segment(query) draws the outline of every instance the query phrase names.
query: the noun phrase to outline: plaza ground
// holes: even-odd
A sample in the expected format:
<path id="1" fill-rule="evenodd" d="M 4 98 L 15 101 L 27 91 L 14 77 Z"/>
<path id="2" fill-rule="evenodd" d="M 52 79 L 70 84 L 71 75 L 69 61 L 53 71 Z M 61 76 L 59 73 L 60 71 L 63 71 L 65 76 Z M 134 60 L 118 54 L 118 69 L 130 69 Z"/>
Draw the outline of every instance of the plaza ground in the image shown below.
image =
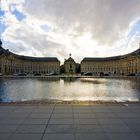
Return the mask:
<path id="1" fill-rule="evenodd" d="M 54 104 L 56 103 L 50 104 L 39 104 L 35 103 L 27 104 L 5 104 L 1 103 L 0 106 L 0 140 L 140 140 L 140 103 L 128 104 L 103 104 L 105 103 L 99 104 Z"/>

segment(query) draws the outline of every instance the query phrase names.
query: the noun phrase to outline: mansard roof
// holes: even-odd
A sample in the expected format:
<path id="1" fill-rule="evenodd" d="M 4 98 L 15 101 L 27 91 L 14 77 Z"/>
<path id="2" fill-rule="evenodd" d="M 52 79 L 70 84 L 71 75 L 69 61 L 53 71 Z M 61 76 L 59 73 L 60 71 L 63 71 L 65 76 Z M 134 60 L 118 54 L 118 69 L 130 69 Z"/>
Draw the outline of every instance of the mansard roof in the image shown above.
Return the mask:
<path id="1" fill-rule="evenodd" d="M 84 62 L 97 61 L 107 61 L 118 60 L 123 59 L 129 56 L 135 56 L 140 55 L 140 49 L 137 49 L 137 50 L 128 54 L 118 56 L 106 57 L 101 57 L 103 58 L 99 57 L 100 58 L 96 57 L 86 57 L 81 61 Z"/>
<path id="2" fill-rule="evenodd" d="M 17 56 L 18 59 L 28 61 L 42 62 L 59 62 L 59 60 L 55 57 L 37 57 L 23 56 Z"/>

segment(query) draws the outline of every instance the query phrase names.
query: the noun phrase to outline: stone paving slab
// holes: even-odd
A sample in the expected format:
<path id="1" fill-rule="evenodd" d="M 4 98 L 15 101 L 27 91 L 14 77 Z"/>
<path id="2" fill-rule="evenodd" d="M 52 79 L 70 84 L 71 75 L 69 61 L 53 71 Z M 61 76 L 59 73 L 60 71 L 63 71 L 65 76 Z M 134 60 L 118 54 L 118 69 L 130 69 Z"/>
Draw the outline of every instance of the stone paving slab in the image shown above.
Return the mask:
<path id="1" fill-rule="evenodd" d="M 58 125 L 54 124 L 56 125 L 52 124 L 54 125 L 51 124 L 49 125 L 48 126 L 45 132 L 46 133 L 70 133 L 70 134 L 74 133 L 74 125 L 67 124 L 63 124 L 62 126 L 62 124 Z"/>
<path id="2" fill-rule="evenodd" d="M 21 125 L 17 128 L 16 133 L 38 133 L 36 134 L 40 133 L 43 133 L 45 128 L 45 124 L 43 125 L 27 124 L 29 125 Z"/>
<path id="3" fill-rule="evenodd" d="M 117 118 L 113 119 L 115 118 L 99 118 L 97 119 L 99 123 L 99 124 L 103 125 L 104 124 L 112 124 L 113 125 L 118 124 L 122 124 L 123 126 L 124 123 L 121 119 Z"/>
<path id="4" fill-rule="evenodd" d="M 105 133 L 96 133 L 98 134 L 92 133 L 94 134 L 76 134 L 76 140 L 108 140 L 108 138 Z"/>
<path id="5" fill-rule="evenodd" d="M 116 125 L 110 124 L 105 124 L 107 125 L 103 124 L 102 126 L 105 132 L 110 133 L 131 133 L 134 131 L 130 130 L 132 129 L 127 126 L 128 125 L 122 124 L 114 124 Z"/>
<path id="6" fill-rule="evenodd" d="M 36 104 L 32 105 L 19 105 L 0 105 L 0 140 L 59 140 L 126 140 L 124 139 L 131 140 L 140 140 L 140 105 L 132 104 L 124 105 L 120 104 L 114 105 L 108 105 L 104 104 L 96 105 L 62 105 L 58 104 L 48 105 L 49 104 L 40 105 Z"/>
<path id="7" fill-rule="evenodd" d="M 75 140 L 74 135 L 75 134 L 46 134 L 43 136 L 43 140 Z"/>
<path id="8" fill-rule="evenodd" d="M 92 119 L 96 118 L 95 114 L 91 113 L 93 114 L 86 114 L 88 113 L 83 114 L 79 114 L 75 113 L 73 114 L 75 119 Z"/>
<path id="9" fill-rule="evenodd" d="M 47 124 L 49 119 L 43 118 L 34 118 L 36 119 L 32 118 L 28 118 L 26 119 L 21 123 L 24 124 L 37 124 L 35 125 L 39 124 L 43 124 L 41 125 L 45 124 L 46 125 Z"/>
<path id="10" fill-rule="evenodd" d="M 10 125 L 12 124 L 15 125 L 13 124 L 17 125 L 22 123 L 25 119 L 26 118 L 17 118 L 19 117 L 14 118 L 8 117 L 6 117 L 0 120 L 0 125 L 5 125 L 3 124 L 7 125 L 5 124 Z"/>
<path id="11" fill-rule="evenodd" d="M 13 134 L 11 133 L 0 133 L 0 139 L 3 140 L 9 140 L 7 139 L 12 138 L 10 136 Z"/>
<path id="12" fill-rule="evenodd" d="M 42 134 L 16 134 L 18 133 L 14 134 L 10 137 L 10 140 L 40 140 L 42 136 Z"/>
<path id="13" fill-rule="evenodd" d="M 49 123 L 50 124 L 73 124 L 73 119 L 51 119 Z"/>
<path id="14" fill-rule="evenodd" d="M 42 119 L 46 118 L 46 119 L 50 118 L 50 114 L 44 113 L 34 113 L 30 114 L 29 118 L 42 118 Z"/>
<path id="15" fill-rule="evenodd" d="M 7 124 L 3 124 L 1 125 L 0 126 L 0 133 L 11 133 L 15 132 L 18 127 L 18 125 L 13 125 Z"/>
<path id="16" fill-rule="evenodd" d="M 51 118 L 54 119 L 72 119 L 73 118 L 73 114 L 71 112 L 70 114 L 66 113 L 67 114 L 63 113 L 64 114 L 60 113 L 62 114 L 54 113 L 53 113 Z"/>
<path id="17" fill-rule="evenodd" d="M 113 119 L 118 118 L 116 114 L 112 112 L 108 113 L 109 112 L 96 112 L 95 115 L 96 118 L 115 118 Z"/>
<path id="18" fill-rule="evenodd" d="M 98 120 L 94 118 L 95 119 L 88 119 L 90 118 L 86 119 L 80 119 L 82 118 L 78 119 L 74 119 L 74 124 L 98 124 Z"/>
<path id="19" fill-rule="evenodd" d="M 107 136 L 108 136 L 110 140 L 139 140 L 139 138 L 133 133 L 108 133 Z"/>
<path id="20" fill-rule="evenodd" d="M 104 130 L 101 125 L 97 124 L 99 125 L 95 124 L 97 125 L 91 125 L 87 124 L 89 125 L 86 124 L 84 125 L 75 125 L 74 127 L 75 131 L 74 129 L 75 133 L 79 133 L 83 134 L 84 133 L 88 134 L 97 133 L 104 133 Z"/>

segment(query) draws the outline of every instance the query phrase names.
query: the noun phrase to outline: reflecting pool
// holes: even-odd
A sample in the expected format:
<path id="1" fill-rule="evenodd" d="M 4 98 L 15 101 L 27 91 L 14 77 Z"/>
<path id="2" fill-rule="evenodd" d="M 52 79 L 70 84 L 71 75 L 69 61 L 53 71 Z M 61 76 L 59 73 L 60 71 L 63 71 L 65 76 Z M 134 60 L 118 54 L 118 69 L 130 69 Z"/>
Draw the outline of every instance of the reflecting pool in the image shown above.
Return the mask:
<path id="1" fill-rule="evenodd" d="M 60 78 L 56 77 L 50 78 L 51 77 L 37 78 L 21 78 L 17 77 L 19 78 L 0 78 L 0 102 L 22 101 L 35 100 L 76 100 L 89 101 L 89 100 L 93 101 L 97 100 L 106 101 L 138 101 L 140 98 L 140 78 L 119 78 L 121 79 L 113 78 Z"/>

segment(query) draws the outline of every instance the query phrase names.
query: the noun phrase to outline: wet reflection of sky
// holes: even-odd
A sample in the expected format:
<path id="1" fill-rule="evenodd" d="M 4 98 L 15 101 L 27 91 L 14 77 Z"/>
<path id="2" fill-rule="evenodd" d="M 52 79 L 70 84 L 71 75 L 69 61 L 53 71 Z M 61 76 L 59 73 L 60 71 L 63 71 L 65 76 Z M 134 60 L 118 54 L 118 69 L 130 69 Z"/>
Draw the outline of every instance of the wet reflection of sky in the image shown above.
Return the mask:
<path id="1" fill-rule="evenodd" d="M 44 99 L 53 100 L 80 100 L 84 101 L 86 100 L 90 100 L 94 101 L 95 100 L 110 101 L 114 100 L 121 101 L 135 101 L 140 99 L 140 79 L 138 78 L 121 79 L 101 78 L 49 78 L 22 78 L 24 79 L 19 78 L 15 78 L 7 79 L 1 78 L 0 81 L 0 102 L 20 101 L 29 100 L 40 100 Z"/>

